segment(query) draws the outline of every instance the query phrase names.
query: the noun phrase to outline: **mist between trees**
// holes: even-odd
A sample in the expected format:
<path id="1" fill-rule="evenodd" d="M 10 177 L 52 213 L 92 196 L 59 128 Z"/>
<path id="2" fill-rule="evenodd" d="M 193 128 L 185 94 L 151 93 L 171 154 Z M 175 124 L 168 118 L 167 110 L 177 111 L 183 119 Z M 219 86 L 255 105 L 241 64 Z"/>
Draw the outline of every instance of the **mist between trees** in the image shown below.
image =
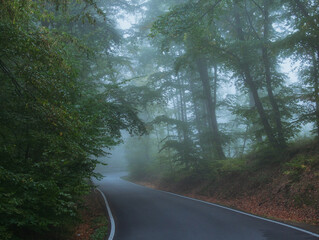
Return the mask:
<path id="1" fill-rule="evenodd" d="M 317 1 L 217 0 L 149 0 L 145 1 L 133 0 L 122 1 L 66 0 L 2 0 L 0 7 L 0 74 L 1 78 L 0 147 L 1 164 L 0 169 L 0 233 L 3 239 L 32 239 L 53 229 L 59 229 L 76 217 L 77 200 L 88 190 L 87 179 L 93 176 L 98 157 L 104 156 L 111 147 L 121 143 L 121 129 L 137 137 L 126 140 L 126 155 L 132 175 L 137 177 L 149 174 L 169 175 L 181 172 L 208 178 L 218 167 L 221 161 L 233 162 L 243 158 L 249 153 L 257 152 L 269 161 L 280 161 L 280 156 L 298 136 L 303 135 L 309 138 L 319 137 L 319 95 L 318 91 L 319 49 L 319 10 Z M 292 81 L 281 71 L 280 63 L 288 59 L 299 63 L 296 70 L 299 74 L 298 81 Z M 136 24 L 124 31 L 116 27 L 116 21 L 135 18 Z M 310 126 L 311 131 L 301 132 L 302 125 Z M 59 239 L 57 230 L 52 237 Z"/>
<path id="2" fill-rule="evenodd" d="M 130 87 L 132 92 L 138 94 L 140 116 L 146 123 L 149 134 L 139 139 L 131 139 L 128 143 L 128 160 L 133 176 L 140 177 L 150 174 L 173 174 L 180 171 L 203 176 L 208 172 L 216 170 L 216 163 L 225 159 L 241 159 L 249 153 L 258 152 L 269 162 L 279 161 L 291 143 L 302 136 L 307 138 L 318 137 L 319 126 L 318 85 L 319 52 L 318 37 L 319 24 L 318 13 L 318 3 L 314 1 L 203 1 L 148 1 L 144 3 L 142 17 L 127 39 L 131 46 L 134 39 L 134 55 L 135 69 L 141 77 Z M 297 62 L 298 81 L 291 80 L 282 70 L 282 62 L 288 61 Z M 309 132 L 303 129 L 307 124 Z"/>

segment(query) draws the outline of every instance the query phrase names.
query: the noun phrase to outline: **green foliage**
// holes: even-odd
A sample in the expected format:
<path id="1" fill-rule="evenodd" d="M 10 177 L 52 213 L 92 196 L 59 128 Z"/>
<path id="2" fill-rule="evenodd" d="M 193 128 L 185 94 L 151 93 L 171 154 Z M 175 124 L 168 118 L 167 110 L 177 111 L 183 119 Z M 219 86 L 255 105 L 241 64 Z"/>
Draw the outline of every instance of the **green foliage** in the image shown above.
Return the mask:
<path id="1" fill-rule="evenodd" d="M 105 226 L 101 227 L 95 230 L 95 232 L 91 235 L 91 239 L 94 240 L 103 240 L 105 237 L 107 233 L 107 228 L 108 227 Z"/>
<path id="2" fill-rule="evenodd" d="M 110 148 L 121 141 L 120 129 L 125 129 L 134 134 L 142 134 L 146 129 L 137 116 L 137 110 L 128 102 L 123 91 L 116 82 L 114 75 L 115 68 L 112 64 L 113 55 L 109 49 L 115 46 L 119 41 L 114 29 L 94 1 L 25 1 L 15 0 L 13 1 L 2 1 L 0 8 L 0 79 L 0 99 L 1 103 L 0 124 L 0 215 L 1 235 L 9 239 L 35 239 L 54 228 L 58 229 L 67 224 L 73 222 L 77 214 L 77 203 L 82 195 L 90 189 L 86 180 L 95 175 L 93 171 L 98 162 L 96 158 L 104 154 L 102 148 Z"/>
<path id="3" fill-rule="evenodd" d="M 150 123 L 154 125 L 156 124 L 160 124 L 165 123 L 171 125 L 172 125 L 178 129 L 183 131 L 187 131 L 188 126 L 186 125 L 188 124 L 180 120 L 170 118 L 164 115 L 160 115 L 162 116 L 158 116 Z"/>
<path id="4" fill-rule="evenodd" d="M 173 154 L 170 156 L 172 160 L 173 161 L 182 166 L 188 169 L 196 168 L 198 164 L 199 159 L 197 154 L 196 149 L 193 148 L 193 146 L 192 142 L 188 141 L 167 140 L 166 140 L 163 146 L 160 150 L 161 152 L 165 149 L 171 149 Z"/>
<path id="5" fill-rule="evenodd" d="M 284 172 L 284 174 L 288 175 L 290 179 L 294 182 L 298 182 L 300 179 L 302 175 L 306 170 L 315 166 L 318 165 L 318 161 L 319 162 L 316 156 L 309 157 L 306 155 L 300 154 L 302 155 L 298 155 L 295 157 L 290 161 L 284 164 L 286 169 Z"/>
<path id="6" fill-rule="evenodd" d="M 245 171 L 247 167 L 247 160 L 243 159 L 227 159 L 227 160 L 220 161 L 222 160 L 216 162 L 216 163 L 211 164 L 213 168 L 216 168 L 216 164 L 218 166 L 217 169 L 220 173 L 224 173 L 239 172 Z"/>
<path id="7" fill-rule="evenodd" d="M 99 227 L 96 229 L 95 230 L 93 234 L 92 234 L 90 239 L 93 240 L 104 240 L 107 235 L 108 230 L 107 225 L 106 217 L 105 216 L 95 219 L 94 224 L 98 225 Z"/>
<path id="8" fill-rule="evenodd" d="M 299 193 L 295 194 L 293 198 L 295 206 L 300 207 L 298 208 L 305 206 L 312 206 L 316 207 L 317 205 L 317 199 L 313 196 L 313 192 L 316 191 L 315 186 L 312 184 L 308 184 L 308 186 L 307 184 L 301 193 Z"/>
<path id="9" fill-rule="evenodd" d="M 126 153 L 125 151 L 127 162 L 128 160 L 128 167 L 130 171 L 130 174 L 133 179 L 141 179 L 149 177 L 147 175 L 153 173 L 150 170 L 152 166 L 154 157 L 154 146 L 156 145 L 151 143 L 155 143 L 151 140 L 149 135 L 145 135 L 147 136 L 143 136 L 138 139 L 136 137 L 131 139 L 127 141 L 126 146 Z M 138 141 L 140 142 L 137 146 L 136 142 Z"/>

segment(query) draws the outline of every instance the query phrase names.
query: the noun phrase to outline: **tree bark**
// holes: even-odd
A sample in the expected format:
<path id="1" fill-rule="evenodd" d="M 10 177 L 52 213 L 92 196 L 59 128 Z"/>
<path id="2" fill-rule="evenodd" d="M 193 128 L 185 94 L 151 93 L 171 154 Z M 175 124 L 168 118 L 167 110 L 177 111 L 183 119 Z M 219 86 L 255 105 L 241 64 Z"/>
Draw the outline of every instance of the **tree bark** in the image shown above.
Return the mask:
<path id="1" fill-rule="evenodd" d="M 313 70 L 314 90 L 315 98 L 314 96 L 315 104 L 315 113 L 316 119 L 317 135 L 319 138 L 319 76 L 318 72 L 319 64 L 319 50 L 317 53 L 317 59 L 316 56 L 313 56 Z"/>
<path id="2" fill-rule="evenodd" d="M 181 80 L 179 76 L 177 76 L 178 80 L 178 85 L 180 104 L 180 112 L 181 118 L 180 120 L 185 124 L 182 129 L 183 135 L 184 142 L 185 141 L 189 141 L 188 131 L 187 124 L 187 115 L 186 108 L 185 91 L 184 84 L 182 80 Z"/>
<path id="3" fill-rule="evenodd" d="M 200 146 L 204 155 L 209 155 L 209 153 L 213 154 L 207 146 L 211 146 L 214 144 L 210 143 L 206 143 L 208 142 L 203 138 L 204 128 L 208 128 L 207 127 L 206 121 L 204 124 L 202 121 L 201 122 L 203 115 L 202 99 L 198 100 L 198 98 L 196 95 L 196 87 L 191 78 L 190 81 L 190 89 L 195 118 L 195 124 L 198 134 L 198 138 Z"/>
<path id="4" fill-rule="evenodd" d="M 176 93 L 174 97 L 172 98 L 173 102 L 173 106 L 174 110 L 175 119 L 180 120 L 181 120 L 181 115 L 179 109 L 179 101 L 177 91 L 177 89 L 174 90 L 176 90 L 175 94 Z M 182 135 L 180 129 L 181 128 L 176 128 L 178 139 L 181 143 L 182 139 Z"/>
<path id="5" fill-rule="evenodd" d="M 252 122 L 252 128 L 255 134 L 255 137 L 258 143 L 262 143 L 262 135 L 261 133 L 256 131 L 256 129 L 258 129 L 259 124 L 254 122 L 253 124 Z M 251 109 L 254 109 L 256 107 L 254 99 L 252 94 L 250 90 L 249 91 L 249 104 Z"/>
<path id="6" fill-rule="evenodd" d="M 201 57 L 196 60 L 196 62 L 198 71 L 200 75 L 200 78 L 202 83 L 203 91 L 204 98 L 205 98 L 207 114 L 208 118 L 209 128 L 211 129 L 213 146 L 214 152 L 216 159 L 225 159 L 225 155 L 223 150 L 222 147 L 220 135 L 219 133 L 217 120 L 216 115 L 216 110 L 215 105 L 213 101 L 209 80 L 208 72 L 208 68 L 206 59 L 202 57 Z"/>
<path id="7" fill-rule="evenodd" d="M 271 145 L 276 148 L 278 147 L 278 144 L 268 120 L 268 117 L 264 109 L 261 101 L 258 94 L 257 88 L 252 78 L 249 64 L 247 61 L 247 57 L 248 59 L 247 52 L 248 50 L 244 45 L 241 49 L 242 61 L 241 59 L 239 65 L 242 72 L 245 84 L 248 86 L 252 94 L 255 104 L 257 110 L 261 120 L 261 122 L 263 126 L 268 139 Z M 239 10 L 238 1 L 235 1 L 235 9 L 234 13 L 236 24 L 237 39 L 244 43 L 245 39 L 244 34 L 242 30 L 242 26 L 241 21 L 239 14 Z"/>
<path id="8" fill-rule="evenodd" d="M 271 105 L 273 109 L 273 115 L 275 120 L 277 133 L 278 135 L 278 141 L 281 147 L 286 147 L 286 141 L 284 135 L 284 131 L 282 126 L 281 115 L 278 105 L 273 93 L 272 84 L 272 80 L 270 68 L 270 61 L 269 59 L 267 43 L 269 38 L 269 19 L 268 4 L 268 0 L 264 0 L 264 31 L 262 52 L 263 66 L 264 64 L 266 83 L 266 87 L 268 95 Z"/>

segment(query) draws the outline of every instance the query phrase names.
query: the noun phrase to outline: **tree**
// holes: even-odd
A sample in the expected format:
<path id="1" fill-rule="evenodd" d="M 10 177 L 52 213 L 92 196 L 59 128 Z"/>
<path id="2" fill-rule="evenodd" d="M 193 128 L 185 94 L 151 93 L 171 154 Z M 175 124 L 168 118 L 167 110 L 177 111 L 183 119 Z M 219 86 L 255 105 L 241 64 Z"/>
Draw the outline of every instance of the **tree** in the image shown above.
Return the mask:
<path id="1" fill-rule="evenodd" d="M 1 2 L 0 30 L 2 33 L 0 39 L 0 68 L 1 86 L 0 97 L 2 105 L 0 116 L 0 154 L 1 158 L 0 171 L 0 234 L 5 239 L 42 239 L 48 230 L 57 229 L 72 221 L 77 214 L 77 202 L 88 189 L 87 179 L 96 175 L 92 172 L 98 162 L 97 157 L 103 155 L 103 148 L 109 148 L 121 141 L 120 129 L 126 129 L 133 134 L 142 134 L 145 130 L 144 125 L 137 116 L 137 111 L 126 99 L 114 76 L 116 55 L 110 50 L 119 43 L 115 28 L 110 24 L 104 24 L 105 13 L 92 1 L 43 1 L 39 2 L 14 0 Z"/>
<path id="2" fill-rule="evenodd" d="M 281 51 L 288 55 L 293 55 L 297 59 L 301 60 L 302 62 L 300 70 L 304 85 L 311 87 L 307 89 L 306 88 L 304 93 L 299 93 L 302 95 L 300 99 L 305 103 L 304 105 L 308 106 L 300 117 L 301 122 L 314 122 L 316 127 L 314 130 L 319 137 L 319 90 L 318 88 L 319 54 L 318 33 L 319 31 L 317 23 L 318 21 L 318 3 L 315 1 L 309 1 L 295 0 L 293 1 L 283 1 L 284 6 L 287 8 L 287 12 L 285 16 L 290 22 L 290 28 L 292 29 L 289 33 L 280 43 Z"/>

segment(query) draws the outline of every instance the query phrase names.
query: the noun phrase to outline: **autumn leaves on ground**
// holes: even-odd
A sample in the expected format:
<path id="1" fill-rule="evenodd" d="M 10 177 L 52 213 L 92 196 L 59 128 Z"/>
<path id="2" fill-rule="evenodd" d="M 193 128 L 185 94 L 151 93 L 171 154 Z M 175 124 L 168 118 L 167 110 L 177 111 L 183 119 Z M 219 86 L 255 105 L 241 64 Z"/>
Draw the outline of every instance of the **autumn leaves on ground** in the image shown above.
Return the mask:
<path id="1" fill-rule="evenodd" d="M 92 189 L 88 195 L 84 197 L 82 205 L 80 208 L 80 220 L 78 224 L 74 226 L 70 240 L 100 240 L 105 239 L 109 231 L 109 227 L 108 216 L 106 216 L 106 208 L 105 203 L 101 195 L 97 191 Z"/>
<path id="2" fill-rule="evenodd" d="M 134 181 L 147 186 L 177 193 L 191 197 L 227 206 L 261 216 L 290 223 L 310 230 L 314 232 L 319 232 L 319 151 L 318 142 L 312 142 L 299 146 L 291 146 L 289 150 L 276 159 L 262 159 L 257 155 L 249 155 L 245 159 L 230 163 L 225 160 L 223 164 L 216 164 L 218 173 L 212 174 L 213 178 L 201 179 L 193 175 L 175 178 L 173 176 L 152 178 L 152 177 L 136 179 Z"/>

